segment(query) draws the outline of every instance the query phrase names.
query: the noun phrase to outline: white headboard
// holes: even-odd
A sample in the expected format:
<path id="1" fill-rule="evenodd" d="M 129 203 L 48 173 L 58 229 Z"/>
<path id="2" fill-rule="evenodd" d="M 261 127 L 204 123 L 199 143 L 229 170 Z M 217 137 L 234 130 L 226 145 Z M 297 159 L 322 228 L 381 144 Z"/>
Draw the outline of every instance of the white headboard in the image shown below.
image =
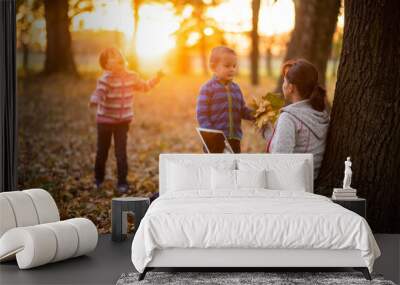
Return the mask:
<path id="1" fill-rule="evenodd" d="M 199 162 L 210 162 L 211 165 L 213 162 L 221 159 L 228 160 L 236 161 L 236 159 L 253 161 L 262 159 L 263 160 L 269 161 L 272 163 L 276 162 L 277 160 L 281 161 L 283 160 L 291 163 L 302 162 L 304 161 L 307 169 L 307 176 L 306 178 L 308 182 L 306 191 L 313 193 L 313 175 L 314 171 L 313 166 L 313 154 L 184 154 L 180 153 L 178 154 L 160 154 L 159 159 L 159 191 L 160 195 L 164 194 L 167 190 L 167 164 L 169 160 L 181 160 Z"/>

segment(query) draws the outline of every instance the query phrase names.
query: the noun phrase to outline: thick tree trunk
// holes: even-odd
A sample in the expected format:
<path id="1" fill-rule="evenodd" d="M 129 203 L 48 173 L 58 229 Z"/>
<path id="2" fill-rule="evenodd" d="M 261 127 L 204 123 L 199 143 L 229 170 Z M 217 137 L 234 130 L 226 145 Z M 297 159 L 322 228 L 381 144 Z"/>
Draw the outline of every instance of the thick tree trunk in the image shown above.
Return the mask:
<path id="1" fill-rule="evenodd" d="M 353 172 L 352 187 L 357 188 L 359 196 L 367 199 L 367 213 L 368 221 L 374 231 L 382 233 L 400 233 L 400 72 L 400 23 L 400 2 L 396 0 L 345 0 L 345 17 L 344 38 L 331 117 L 331 121 L 326 150 L 319 177 L 316 182 L 316 193 L 331 195 L 333 187 L 340 187 L 342 182 L 344 170 L 344 161 L 347 156 L 351 156 L 353 163 Z"/>
<path id="2" fill-rule="evenodd" d="M 70 21 L 69 23 L 68 11 L 69 5 L 67 0 L 44 0 L 47 38 L 46 55 L 44 73 L 48 74 L 62 72 L 71 73 L 75 75 L 77 74 L 76 66 L 73 57 L 71 42 L 71 35 L 69 29 Z"/>
<path id="3" fill-rule="evenodd" d="M 252 85 L 258 85 L 259 83 L 259 63 L 258 65 L 259 57 L 259 45 L 258 24 L 259 18 L 260 4 L 261 0 L 252 0 L 252 22 L 251 41 L 251 45 L 252 45 L 250 57 L 251 65 L 251 81 Z"/>
<path id="4" fill-rule="evenodd" d="M 321 85 L 325 85 L 325 77 L 327 62 L 331 53 L 332 41 L 333 35 L 336 27 L 340 4 L 340 0 L 306 0 L 294 0 L 295 6 L 295 27 L 291 35 L 291 39 L 288 45 L 286 55 L 284 61 L 297 58 L 303 58 L 308 60 L 314 64 L 318 70 Z M 283 78 L 280 75 L 276 91 L 281 92 Z"/>

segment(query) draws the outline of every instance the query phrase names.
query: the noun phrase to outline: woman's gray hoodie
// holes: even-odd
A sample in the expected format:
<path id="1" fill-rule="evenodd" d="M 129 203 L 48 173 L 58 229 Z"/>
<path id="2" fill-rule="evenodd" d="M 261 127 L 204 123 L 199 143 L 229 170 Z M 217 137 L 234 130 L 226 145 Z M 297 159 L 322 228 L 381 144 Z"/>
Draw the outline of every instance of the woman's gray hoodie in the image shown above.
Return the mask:
<path id="1" fill-rule="evenodd" d="M 264 132 L 264 136 L 269 143 L 268 151 L 271 153 L 312 153 L 314 157 L 314 179 L 316 179 L 318 175 L 326 145 L 326 141 L 330 117 L 326 110 L 322 112 L 314 110 L 309 103 L 309 100 L 303 100 L 289 105 L 281 109 L 281 112 L 275 126 L 275 131 L 272 130 L 271 126 Z"/>

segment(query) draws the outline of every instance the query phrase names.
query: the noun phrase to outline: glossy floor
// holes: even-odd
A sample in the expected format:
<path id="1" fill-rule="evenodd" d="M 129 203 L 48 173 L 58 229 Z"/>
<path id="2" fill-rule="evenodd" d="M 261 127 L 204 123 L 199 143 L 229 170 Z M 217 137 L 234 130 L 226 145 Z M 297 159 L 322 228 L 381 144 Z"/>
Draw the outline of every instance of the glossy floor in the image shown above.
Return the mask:
<path id="1" fill-rule="evenodd" d="M 118 243 L 112 242 L 109 235 L 101 235 L 99 241 L 97 249 L 89 255 L 76 258 L 28 270 L 19 270 L 15 262 L 9 262 L 0 265 L 0 285 L 17 284 L 115 284 L 122 273 L 135 271 L 130 259 L 130 253 L 131 239 Z M 400 281 L 400 235 L 384 235 L 376 234 L 376 239 L 382 252 L 382 257 L 377 260 L 375 264 L 375 272 L 383 274 L 386 279 L 391 280 L 398 284 Z"/>

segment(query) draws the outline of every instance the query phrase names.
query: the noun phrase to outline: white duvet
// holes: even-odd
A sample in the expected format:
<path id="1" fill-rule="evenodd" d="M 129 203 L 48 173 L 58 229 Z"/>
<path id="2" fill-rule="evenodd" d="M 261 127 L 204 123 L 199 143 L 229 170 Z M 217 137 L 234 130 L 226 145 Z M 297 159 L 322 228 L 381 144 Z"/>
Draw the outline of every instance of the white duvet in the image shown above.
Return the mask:
<path id="1" fill-rule="evenodd" d="M 374 260 L 380 256 L 380 252 L 369 226 L 365 219 L 354 213 L 334 203 L 326 197 L 310 193 L 295 191 L 283 191 L 259 189 L 250 189 L 237 191 L 212 193 L 189 191 L 166 193 L 152 203 L 137 231 L 132 244 L 132 261 L 136 269 L 141 273 L 152 258 L 155 249 L 176 248 L 264 248 L 339 249 L 359 249 L 367 267 L 372 271 Z"/>

